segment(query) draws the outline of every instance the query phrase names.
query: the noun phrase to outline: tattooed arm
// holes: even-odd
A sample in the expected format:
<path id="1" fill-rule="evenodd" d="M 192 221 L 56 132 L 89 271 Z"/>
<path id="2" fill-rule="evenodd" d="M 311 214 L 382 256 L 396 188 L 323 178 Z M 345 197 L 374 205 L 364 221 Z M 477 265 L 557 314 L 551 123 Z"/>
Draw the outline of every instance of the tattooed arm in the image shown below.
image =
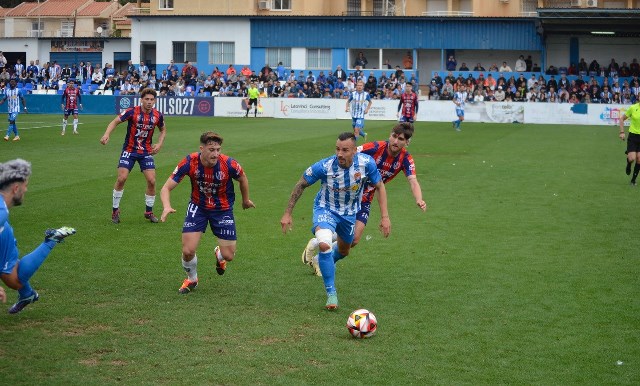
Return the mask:
<path id="1" fill-rule="evenodd" d="M 283 233 L 287 234 L 286 233 L 287 231 L 292 229 L 292 213 L 295 206 L 298 200 L 301 196 L 303 192 L 306 187 L 310 186 L 303 176 L 299 180 L 296 184 L 292 192 L 286 209 L 280 221 Z"/>

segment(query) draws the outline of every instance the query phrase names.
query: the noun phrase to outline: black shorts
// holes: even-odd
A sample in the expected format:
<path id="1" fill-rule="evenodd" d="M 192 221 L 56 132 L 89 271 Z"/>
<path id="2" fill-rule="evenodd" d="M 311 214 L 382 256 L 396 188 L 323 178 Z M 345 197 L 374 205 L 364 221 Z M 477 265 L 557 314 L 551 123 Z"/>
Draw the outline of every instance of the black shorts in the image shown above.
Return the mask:
<path id="1" fill-rule="evenodd" d="M 628 134 L 627 143 L 627 149 L 625 153 L 626 155 L 630 152 L 634 152 L 639 153 L 640 151 L 640 134 L 630 133 Z"/>
<path id="2" fill-rule="evenodd" d="M 248 105 L 248 109 L 251 105 L 255 105 L 257 108 L 258 99 L 257 101 L 257 97 L 256 99 L 249 99 Z"/>

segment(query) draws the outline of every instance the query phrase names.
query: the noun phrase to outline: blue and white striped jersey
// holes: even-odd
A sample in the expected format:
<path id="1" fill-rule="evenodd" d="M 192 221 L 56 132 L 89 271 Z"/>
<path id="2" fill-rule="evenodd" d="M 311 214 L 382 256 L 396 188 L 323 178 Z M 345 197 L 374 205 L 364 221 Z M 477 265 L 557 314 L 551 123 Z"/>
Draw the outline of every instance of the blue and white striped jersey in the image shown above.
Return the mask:
<path id="1" fill-rule="evenodd" d="M 23 96 L 19 88 L 11 89 L 10 87 L 6 87 L 4 93 L 2 100 L 7 101 L 8 109 L 8 113 L 18 113 L 21 111 L 20 106 L 20 101 L 23 97 Z"/>
<path id="2" fill-rule="evenodd" d="M 352 91 L 349 96 L 348 103 L 349 101 L 351 114 L 353 118 L 365 118 L 365 111 L 367 107 L 371 102 L 371 98 L 368 92 L 364 91 L 360 92 Z"/>
<path id="3" fill-rule="evenodd" d="M 337 156 L 332 156 L 316 162 L 305 171 L 304 178 L 310 185 L 321 180 L 321 187 L 314 201 L 314 207 L 322 207 L 344 216 L 354 216 L 359 211 L 363 190 L 368 184 L 376 184 L 382 179 L 372 156 L 358 152 L 354 157 L 353 163 L 350 168 L 345 169 L 339 166 Z"/>
<path id="4" fill-rule="evenodd" d="M 465 102 L 468 96 L 468 94 L 466 91 L 462 92 L 459 91 L 454 93 L 454 97 L 453 98 L 454 102 L 459 102 L 457 103 L 456 104 L 456 109 L 464 109 L 465 105 Z"/>

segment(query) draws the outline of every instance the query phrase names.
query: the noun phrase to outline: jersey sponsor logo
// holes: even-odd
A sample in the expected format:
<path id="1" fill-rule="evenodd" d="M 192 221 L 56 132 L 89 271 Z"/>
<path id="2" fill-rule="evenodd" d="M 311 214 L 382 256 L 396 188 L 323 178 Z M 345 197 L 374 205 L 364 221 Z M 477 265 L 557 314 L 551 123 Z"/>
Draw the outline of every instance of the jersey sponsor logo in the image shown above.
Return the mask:
<path id="1" fill-rule="evenodd" d="M 187 222 L 185 221 L 183 225 L 184 228 L 188 228 L 195 227 L 197 224 L 193 222 Z"/>
<path id="2" fill-rule="evenodd" d="M 226 177 L 226 173 L 225 173 L 222 171 L 217 171 L 216 174 L 216 179 L 220 180 L 224 180 Z"/>

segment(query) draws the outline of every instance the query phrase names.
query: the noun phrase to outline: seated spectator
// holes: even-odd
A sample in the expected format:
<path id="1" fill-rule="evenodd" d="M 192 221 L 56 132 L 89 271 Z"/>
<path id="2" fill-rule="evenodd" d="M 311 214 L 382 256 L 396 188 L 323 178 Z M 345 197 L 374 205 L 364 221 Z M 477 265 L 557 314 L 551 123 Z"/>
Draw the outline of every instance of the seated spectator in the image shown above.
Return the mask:
<path id="1" fill-rule="evenodd" d="M 481 92 L 480 90 L 476 90 L 473 94 L 473 102 L 475 103 L 482 102 L 484 101 L 484 97 Z"/>
<path id="2" fill-rule="evenodd" d="M 547 75 L 558 75 L 558 70 L 555 66 L 551 65 L 550 65 L 546 72 Z"/>
<path id="3" fill-rule="evenodd" d="M 478 62 L 474 68 L 473 71 L 486 71 L 482 65 Z"/>
<path id="4" fill-rule="evenodd" d="M 547 99 L 546 92 L 543 90 L 542 89 L 540 93 L 538 93 L 538 97 L 537 102 L 547 102 Z"/>
<path id="5" fill-rule="evenodd" d="M 609 104 L 613 103 L 612 102 L 613 96 L 611 92 L 610 93 L 609 88 L 608 86 L 604 86 L 601 93 L 600 94 L 600 103 Z"/>
<path id="6" fill-rule="evenodd" d="M 440 100 L 452 100 L 453 96 L 452 93 L 449 92 L 448 89 L 443 89 L 440 96 Z"/>
<path id="7" fill-rule="evenodd" d="M 540 66 L 536 63 L 533 63 L 533 65 L 531 71 L 534 72 L 540 72 L 542 71 Z"/>
<path id="8" fill-rule="evenodd" d="M 571 63 L 567 70 L 567 74 L 570 75 L 578 75 L 578 71 L 577 66 L 573 63 Z"/>
<path id="9" fill-rule="evenodd" d="M 496 100 L 494 90 L 488 89 L 487 88 L 486 94 L 484 97 L 484 101 L 487 102 L 496 102 Z M 509 96 L 507 96 L 506 98 L 505 96 L 505 101 L 511 101 Z"/>
<path id="10" fill-rule="evenodd" d="M 613 57 L 606 70 L 606 76 L 612 76 L 617 75 L 619 70 L 619 66 Z"/>
<path id="11" fill-rule="evenodd" d="M 529 102 L 536 102 L 537 100 L 537 94 L 533 87 L 532 86 L 526 94 L 526 101 Z"/>
<path id="12" fill-rule="evenodd" d="M 214 80 L 218 78 L 222 78 L 224 76 L 222 72 L 221 72 L 217 66 L 216 66 L 212 72 L 211 75 L 212 79 Z"/>
<path id="13" fill-rule="evenodd" d="M 498 72 L 499 70 L 498 66 L 495 63 L 493 64 L 489 67 L 488 71 L 493 72 Z"/>
<path id="14" fill-rule="evenodd" d="M 97 68 L 93 73 L 91 78 L 91 82 L 92 84 L 101 85 L 103 84 L 103 74 L 101 69 L 99 68 Z"/>
<path id="15" fill-rule="evenodd" d="M 322 86 L 327 83 L 327 78 L 324 73 L 324 71 L 320 71 L 318 76 L 316 79 L 316 83 Z"/>
<path id="16" fill-rule="evenodd" d="M 236 71 L 233 65 L 234 64 L 229 64 L 229 65 L 226 71 L 227 78 L 233 74 L 235 75 L 236 73 Z"/>
<path id="17" fill-rule="evenodd" d="M 592 75 L 592 72 L 594 76 L 600 73 L 600 66 L 598 62 L 594 59 L 589 65 L 588 69 L 589 71 L 589 75 Z"/>
<path id="18" fill-rule="evenodd" d="M 589 67 L 584 58 L 581 58 L 578 64 L 577 69 L 579 74 L 586 75 L 588 74 L 588 71 Z"/>
<path id="19" fill-rule="evenodd" d="M 120 86 L 120 94 L 123 95 L 131 95 L 135 94 L 135 91 L 129 79 L 125 79 L 124 83 Z"/>
<path id="20" fill-rule="evenodd" d="M 391 69 L 393 68 L 389 61 L 389 59 L 385 59 L 385 60 L 383 64 L 382 68 L 387 69 Z"/>
<path id="21" fill-rule="evenodd" d="M 429 100 L 439 100 L 440 98 L 440 92 L 435 80 L 431 80 L 431 83 L 429 87 Z"/>
<path id="22" fill-rule="evenodd" d="M 499 102 L 503 102 L 505 100 L 506 96 L 506 94 L 502 86 L 498 86 L 497 89 L 494 94 L 495 100 L 495 101 Z"/>
<path id="23" fill-rule="evenodd" d="M 512 70 L 510 66 L 508 65 L 506 61 L 505 60 L 499 68 L 498 71 L 501 72 L 512 72 Z"/>
<path id="24" fill-rule="evenodd" d="M 629 66 L 630 70 L 630 75 L 633 76 L 640 76 L 640 64 L 637 59 L 638 58 L 634 58 Z"/>
<path id="25" fill-rule="evenodd" d="M 460 67 L 459 70 L 460 71 L 469 71 L 469 69 L 466 64 L 466 63 L 463 62 Z"/>
<path id="26" fill-rule="evenodd" d="M 117 86 L 117 82 L 114 77 L 113 75 L 108 75 L 104 85 L 104 90 L 109 90 L 113 92 L 115 92 L 115 90 Z"/>
<path id="27" fill-rule="evenodd" d="M 619 76 L 622 77 L 627 77 L 631 76 L 631 72 L 630 68 L 627 64 L 627 63 L 623 61 L 621 66 L 620 67 L 619 72 Z"/>

